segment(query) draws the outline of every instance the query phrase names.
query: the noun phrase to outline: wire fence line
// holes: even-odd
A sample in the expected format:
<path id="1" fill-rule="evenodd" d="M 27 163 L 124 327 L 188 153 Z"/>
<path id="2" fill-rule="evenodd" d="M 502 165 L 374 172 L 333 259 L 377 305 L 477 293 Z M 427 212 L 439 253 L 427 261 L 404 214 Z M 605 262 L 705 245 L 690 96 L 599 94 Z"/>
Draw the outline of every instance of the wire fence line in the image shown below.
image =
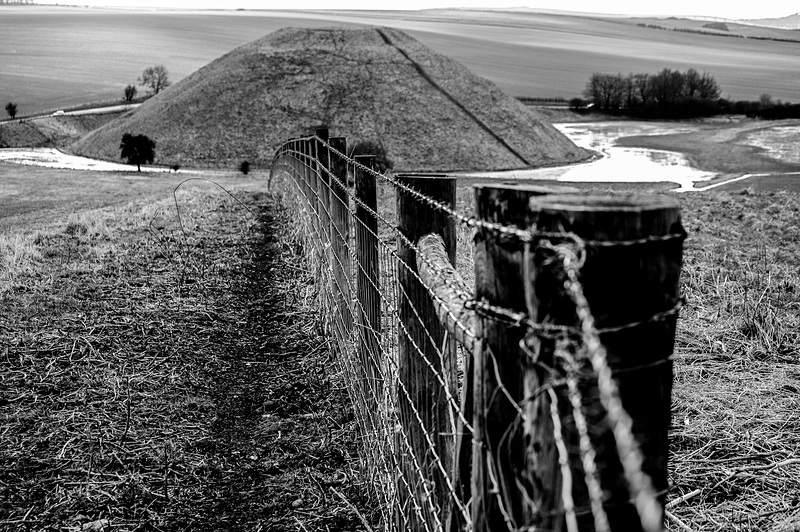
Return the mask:
<path id="1" fill-rule="evenodd" d="M 455 207 L 455 179 L 444 176 L 387 174 L 373 171 L 369 158 L 348 157 L 344 138 L 330 138 L 324 128 L 312 136 L 289 140 L 276 152 L 270 177 L 296 208 L 318 284 L 322 312 L 363 433 L 363 458 L 384 513 L 376 527 L 383 530 L 634 530 L 655 531 L 663 528 L 674 331 L 681 300 L 677 289 L 684 235 L 677 205 L 664 199 L 547 195 L 541 188 L 476 187 L 475 216 L 462 215 Z M 474 231 L 475 289 L 468 287 L 455 268 L 456 227 Z M 391 187 L 397 196 L 394 217 L 377 205 L 377 182 Z"/>

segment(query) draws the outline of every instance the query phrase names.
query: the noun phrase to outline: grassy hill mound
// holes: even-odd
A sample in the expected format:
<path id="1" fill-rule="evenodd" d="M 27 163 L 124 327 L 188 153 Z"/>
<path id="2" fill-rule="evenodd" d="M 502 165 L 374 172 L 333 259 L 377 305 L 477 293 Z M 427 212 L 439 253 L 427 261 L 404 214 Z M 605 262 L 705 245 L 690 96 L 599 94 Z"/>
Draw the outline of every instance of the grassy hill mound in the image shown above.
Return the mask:
<path id="1" fill-rule="evenodd" d="M 320 125 L 328 125 L 332 136 L 346 136 L 350 147 L 362 140 L 382 143 L 397 170 L 432 170 L 505 169 L 562 164 L 587 158 L 587 153 L 570 142 L 542 117 L 456 62 L 429 49 L 399 30 L 384 28 L 348 30 L 285 28 L 231 51 L 145 103 L 139 109 L 96 130 L 72 145 L 72 150 L 81 155 L 119 161 L 119 143 L 123 133 L 144 134 L 156 141 L 156 163 L 229 168 L 244 160 L 266 167 L 282 141 L 305 134 Z"/>

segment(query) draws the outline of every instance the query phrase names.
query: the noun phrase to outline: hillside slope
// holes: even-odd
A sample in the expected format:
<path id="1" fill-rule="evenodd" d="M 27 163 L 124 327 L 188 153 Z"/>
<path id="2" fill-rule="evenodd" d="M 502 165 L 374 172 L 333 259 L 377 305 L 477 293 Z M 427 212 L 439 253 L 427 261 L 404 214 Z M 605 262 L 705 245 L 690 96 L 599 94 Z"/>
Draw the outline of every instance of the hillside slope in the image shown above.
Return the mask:
<path id="1" fill-rule="evenodd" d="M 588 156 L 537 114 L 458 63 L 427 48 L 398 29 L 376 28 L 351 30 L 285 28 L 227 53 L 142 105 L 139 109 L 87 135 L 72 146 L 74 153 L 118 161 L 120 139 L 124 133 L 145 134 L 156 141 L 156 163 L 231 167 L 244 160 L 266 167 L 280 143 L 289 138 L 304 135 L 319 125 L 328 125 L 333 136 L 346 136 L 349 145 L 366 140 L 382 142 L 397 170 L 448 170 L 505 169 L 562 164 L 584 159 Z"/>
<path id="2" fill-rule="evenodd" d="M 0 123 L 0 148 L 39 147 L 59 147 L 69 144 L 120 115 L 121 113 L 109 114 L 49 117 L 31 119 L 11 120 Z"/>

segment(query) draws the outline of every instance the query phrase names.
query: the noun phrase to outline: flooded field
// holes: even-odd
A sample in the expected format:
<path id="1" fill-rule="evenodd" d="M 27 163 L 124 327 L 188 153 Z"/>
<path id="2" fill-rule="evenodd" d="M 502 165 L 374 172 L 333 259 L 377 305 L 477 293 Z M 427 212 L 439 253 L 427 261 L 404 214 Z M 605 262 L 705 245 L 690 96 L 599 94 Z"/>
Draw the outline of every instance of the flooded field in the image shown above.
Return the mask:
<path id="1" fill-rule="evenodd" d="M 700 130 L 700 125 L 650 122 L 611 121 L 580 123 L 556 124 L 557 128 L 579 146 L 595 152 L 597 156 L 593 161 L 577 165 L 508 172 L 492 172 L 469 174 L 480 177 L 556 180 L 566 182 L 627 182 L 631 183 L 654 182 L 674 182 L 680 189 L 691 190 L 695 183 L 713 179 L 717 174 L 692 167 L 686 157 L 681 153 L 663 150 L 615 146 L 621 137 L 689 133 Z"/>
<path id="2" fill-rule="evenodd" d="M 770 157 L 789 162 L 800 163 L 800 125 L 786 125 L 752 132 L 746 135 L 746 143 L 755 146 L 765 149 Z"/>
<path id="3" fill-rule="evenodd" d="M 40 166 L 45 167 L 78 170 L 137 172 L 136 165 L 129 165 L 98 160 L 67 154 L 54 148 L 9 148 L 0 150 L 0 161 L 24 165 Z M 169 168 L 147 166 L 143 165 L 142 169 L 147 172 L 169 172 Z"/>
<path id="4" fill-rule="evenodd" d="M 800 123 L 767 125 L 753 121 L 732 126 L 723 124 L 662 122 L 609 121 L 604 122 L 570 123 L 556 124 L 557 128 L 578 145 L 594 152 L 597 157 L 592 161 L 578 165 L 507 172 L 478 172 L 468 174 L 474 177 L 513 179 L 555 180 L 565 182 L 653 183 L 658 182 L 675 182 L 679 191 L 699 191 L 717 187 L 725 183 L 703 184 L 725 175 L 726 182 L 788 174 L 784 171 L 756 171 L 724 172 L 704 170 L 693 165 L 684 153 L 662 149 L 624 146 L 619 145 L 620 139 L 688 136 L 721 137 L 718 148 L 732 152 L 750 147 L 764 149 L 766 156 L 782 163 L 800 163 Z"/>

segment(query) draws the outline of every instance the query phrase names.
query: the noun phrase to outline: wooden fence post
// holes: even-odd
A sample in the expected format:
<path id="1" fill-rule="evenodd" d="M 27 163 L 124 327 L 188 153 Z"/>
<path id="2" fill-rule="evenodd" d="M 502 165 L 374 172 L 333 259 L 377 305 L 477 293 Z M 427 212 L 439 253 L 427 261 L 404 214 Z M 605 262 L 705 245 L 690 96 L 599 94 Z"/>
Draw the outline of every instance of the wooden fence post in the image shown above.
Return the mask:
<path id="1" fill-rule="evenodd" d="M 601 405 L 597 378 L 581 377 L 575 381 L 587 407 L 584 413 L 590 427 L 603 496 L 604 509 L 611 531 L 662 530 L 663 510 L 667 488 L 668 429 L 670 424 L 673 350 L 678 307 L 683 236 L 678 201 L 664 196 L 599 196 L 559 195 L 531 199 L 530 216 L 541 232 L 570 232 L 584 241 L 585 261 L 580 270 L 580 284 L 595 322 L 624 409 L 632 420 L 632 432 L 643 460 L 641 469 L 650 477 L 657 503 L 641 518 L 631 501 L 637 491 L 630 489 L 620 461 L 624 451 L 608 426 L 611 417 Z M 574 518 L 580 530 L 595 530 L 590 501 L 579 451 L 579 439 L 568 392 L 563 385 L 553 387 L 553 393 L 535 393 L 553 381 L 552 369 L 562 376 L 564 364 L 555 355 L 556 341 L 539 336 L 531 343 L 539 364 L 529 369 L 528 395 L 535 398 L 528 405 L 528 472 L 534 505 L 541 508 L 534 525 L 547 530 L 567 530 L 561 493 L 562 479 L 550 410 L 552 396 L 556 399 L 562 426 L 561 435 L 568 449 L 575 507 L 582 510 Z M 573 301 L 564 289 L 564 271 L 550 249 L 539 247 L 531 255 L 527 306 L 532 320 L 580 328 Z"/>
<path id="2" fill-rule="evenodd" d="M 312 193 L 310 165 L 310 146 L 308 141 L 301 138 L 298 142 L 301 155 L 300 164 L 302 182 L 302 186 L 310 217 L 309 224 L 309 229 L 310 237 L 313 238 L 315 219 L 315 204 L 314 197 Z"/>
<path id="3" fill-rule="evenodd" d="M 382 365 L 380 343 L 382 324 L 380 289 L 378 222 L 373 212 L 377 212 L 376 176 L 355 167 L 354 172 L 356 205 L 355 214 L 355 250 L 356 286 L 358 310 L 358 351 L 364 373 L 365 383 L 364 392 L 367 398 L 376 401 L 376 408 L 380 407 L 383 400 Z M 374 155 L 355 156 L 355 161 L 371 169 L 374 164 Z"/>
<path id="4" fill-rule="evenodd" d="M 309 190 L 309 201 L 311 205 L 313 218 L 312 225 L 313 236 L 318 253 L 321 253 L 322 242 L 321 205 L 319 176 L 317 170 L 317 147 L 316 142 L 312 136 L 304 142 L 307 154 L 306 161 L 306 175 L 308 176 Z M 320 256 L 317 260 L 321 260 Z"/>
<path id="5" fill-rule="evenodd" d="M 406 475 L 420 483 L 427 483 L 434 496 L 433 504 L 438 507 L 438 518 L 444 523 L 451 503 L 451 495 L 442 472 L 432 451 L 438 455 L 438 460 L 448 475 L 452 469 L 455 429 L 447 393 L 457 397 L 455 342 L 447 336 L 446 329 L 439 320 L 429 292 L 419 281 L 416 264 L 416 252 L 404 239 L 398 236 L 397 249 L 399 261 L 397 274 L 399 319 L 398 344 L 398 400 L 400 424 L 424 477 L 420 479 L 414 469 L 408 468 Z M 401 189 L 397 189 L 397 209 L 398 231 L 414 245 L 424 234 L 435 233 L 442 237 L 451 264 L 455 265 L 456 240 L 455 221 L 451 216 L 422 202 L 416 197 Z M 454 209 L 456 200 L 456 179 L 443 176 L 398 175 L 395 179 L 425 195 Z M 417 504 L 421 503 L 426 514 L 431 513 L 427 496 L 421 485 L 416 485 Z M 415 529 L 418 525 L 405 522 L 406 529 Z M 427 442 L 429 438 L 434 444 L 433 450 Z M 449 389 L 443 390 L 442 380 Z"/>
<path id="6" fill-rule="evenodd" d="M 479 532 L 505 530 L 526 524 L 525 506 L 518 482 L 525 467 L 525 449 L 520 410 L 525 398 L 524 375 L 530 362 L 519 346 L 525 332 L 521 325 L 510 320 L 497 320 L 482 316 L 477 322 L 477 336 L 483 338 L 474 354 L 473 426 L 475 439 L 472 460 L 472 516 L 474 531 Z M 482 229 L 475 236 L 476 300 L 518 313 L 526 313 L 524 290 L 523 243 L 519 238 L 502 235 Z M 576 190 L 561 187 L 477 185 L 475 189 L 476 213 L 481 220 L 527 230 L 532 222 L 528 206 L 531 198 L 557 192 L 570 192 Z"/>
<path id="7" fill-rule="evenodd" d="M 309 166 L 309 145 L 307 141 L 301 138 L 296 140 L 296 148 L 298 152 L 297 159 L 298 176 L 299 186 L 303 196 L 304 208 L 308 209 L 308 217 L 305 223 L 309 238 L 313 240 L 314 226 L 314 210 L 312 200 Z"/>
<path id="8" fill-rule="evenodd" d="M 327 128 L 317 128 L 315 131 L 314 149 L 316 156 L 316 168 L 320 222 L 320 236 L 324 247 L 330 243 L 331 233 L 330 205 L 331 201 L 331 180 L 329 172 L 330 170 L 330 154 L 326 145 L 329 138 L 329 132 Z"/>
<path id="9" fill-rule="evenodd" d="M 349 340 L 352 332 L 353 322 L 350 285 L 351 273 L 351 264 L 348 249 L 350 242 L 350 210 L 349 195 L 347 189 L 347 163 L 343 158 L 331 153 L 329 162 L 332 176 L 331 183 L 330 209 L 331 219 L 332 266 L 333 270 L 334 298 L 338 303 L 339 341 L 344 342 Z M 332 148 L 342 153 L 346 153 L 346 139 L 342 137 L 331 137 L 329 143 Z"/>

